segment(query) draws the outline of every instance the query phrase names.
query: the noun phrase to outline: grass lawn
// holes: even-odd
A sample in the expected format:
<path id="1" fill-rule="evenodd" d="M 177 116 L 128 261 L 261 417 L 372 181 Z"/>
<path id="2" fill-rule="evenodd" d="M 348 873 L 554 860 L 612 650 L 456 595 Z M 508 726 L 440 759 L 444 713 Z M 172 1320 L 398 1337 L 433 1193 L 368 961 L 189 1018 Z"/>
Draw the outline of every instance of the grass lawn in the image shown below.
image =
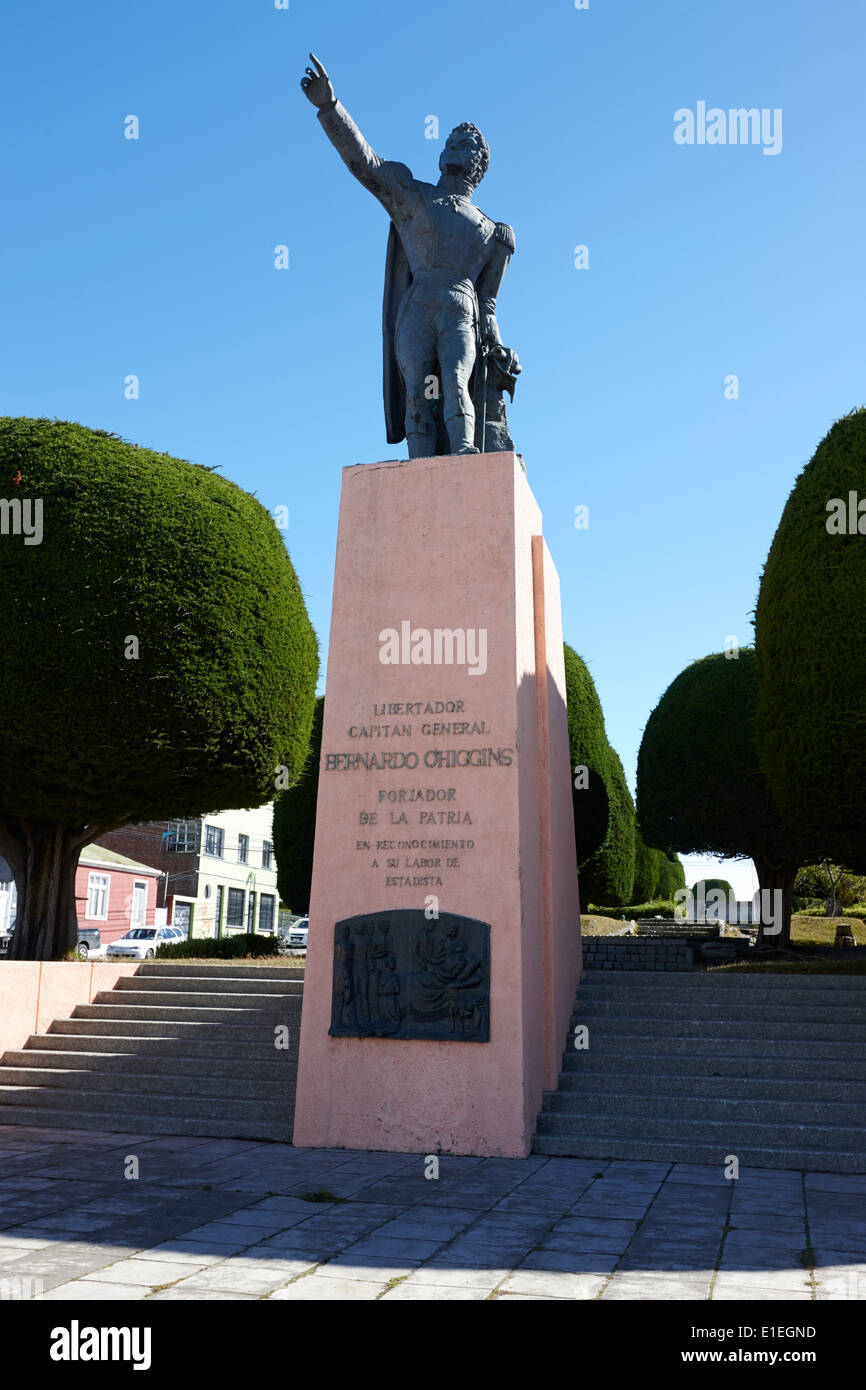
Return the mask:
<path id="1" fill-rule="evenodd" d="M 585 914 L 581 913 L 581 931 L 584 936 L 600 936 L 616 934 L 628 929 L 629 925 L 629 919 L 623 921 L 622 919 L 592 914 Z"/>
<path id="2" fill-rule="evenodd" d="M 792 919 L 792 930 L 791 934 L 792 944 L 800 943 L 833 946 L 835 941 L 836 927 L 843 922 L 851 928 L 857 946 L 866 945 L 866 924 L 858 920 L 844 918 L 829 918 L 804 914 L 793 914 Z"/>

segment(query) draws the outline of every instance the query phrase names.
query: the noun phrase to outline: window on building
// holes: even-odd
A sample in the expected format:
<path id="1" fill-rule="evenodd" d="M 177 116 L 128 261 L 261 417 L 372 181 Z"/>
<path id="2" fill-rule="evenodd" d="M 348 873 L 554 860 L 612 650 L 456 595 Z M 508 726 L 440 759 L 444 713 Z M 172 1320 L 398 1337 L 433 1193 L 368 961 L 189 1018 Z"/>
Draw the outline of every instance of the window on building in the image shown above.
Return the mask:
<path id="1" fill-rule="evenodd" d="M 238 862 L 243 863 L 247 863 L 249 854 L 249 836 L 243 834 L 239 834 L 238 839 Z"/>
<path id="2" fill-rule="evenodd" d="M 256 895 L 254 891 L 249 893 L 247 916 L 247 932 L 251 934 L 255 931 L 255 917 Z"/>
<path id="3" fill-rule="evenodd" d="M 263 841 L 262 850 L 262 867 L 268 869 L 272 867 L 273 851 L 273 846 L 271 842 Z"/>
<path id="4" fill-rule="evenodd" d="M 195 820 L 168 821 L 168 827 L 162 837 L 162 846 L 166 851 L 179 852 L 198 852 L 200 843 L 200 822 Z"/>
<path id="5" fill-rule="evenodd" d="M 88 878 L 88 885 L 86 919 L 107 921 L 108 911 L 109 889 L 109 875 L 90 872 Z"/>
<path id="6" fill-rule="evenodd" d="M 272 933 L 274 928 L 275 897 L 271 895 L 262 894 L 260 897 L 259 920 L 259 931 L 263 933 Z"/>
<path id="7" fill-rule="evenodd" d="M 212 825 L 206 825 L 205 830 L 205 854 L 214 857 L 222 857 L 223 853 L 224 833 L 223 829 Z"/>
<path id="8" fill-rule="evenodd" d="M 227 894 L 226 927 L 233 928 L 244 928 L 244 908 L 245 890 L 230 887 Z"/>

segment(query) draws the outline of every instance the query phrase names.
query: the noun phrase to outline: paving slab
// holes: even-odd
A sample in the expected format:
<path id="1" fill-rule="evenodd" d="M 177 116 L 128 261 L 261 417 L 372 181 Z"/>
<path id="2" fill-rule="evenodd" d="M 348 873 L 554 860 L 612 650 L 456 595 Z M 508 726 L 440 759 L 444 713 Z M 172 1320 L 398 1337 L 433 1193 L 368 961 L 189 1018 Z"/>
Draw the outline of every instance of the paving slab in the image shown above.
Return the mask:
<path id="1" fill-rule="evenodd" d="M 734 1183 L 717 1166 L 533 1157 L 526 1160 L 440 1157 L 440 1179 L 426 1181 L 420 1155 L 299 1149 L 262 1142 L 43 1130 L 0 1126 L 0 1277 L 41 1281 L 44 1299 L 125 1299 L 234 1300 L 547 1301 L 687 1299 L 799 1301 L 866 1298 L 866 1176 L 743 1169 Z M 122 1176 L 125 1157 L 132 1151 L 141 1158 L 142 1177 L 133 1186 Z M 800 1260 L 811 1241 L 815 1282 Z M 305 1201 L 319 1191 L 345 1200 Z"/>
<path id="2" fill-rule="evenodd" d="M 270 1301 L 333 1301 L 360 1300 L 373 1301 L 386 1289 L 386 1281 L 381 1284 L 361 1280 L 326 1278 L 318 1274 L 312 1274 L 276 1291 L 270 1295 Z"/>

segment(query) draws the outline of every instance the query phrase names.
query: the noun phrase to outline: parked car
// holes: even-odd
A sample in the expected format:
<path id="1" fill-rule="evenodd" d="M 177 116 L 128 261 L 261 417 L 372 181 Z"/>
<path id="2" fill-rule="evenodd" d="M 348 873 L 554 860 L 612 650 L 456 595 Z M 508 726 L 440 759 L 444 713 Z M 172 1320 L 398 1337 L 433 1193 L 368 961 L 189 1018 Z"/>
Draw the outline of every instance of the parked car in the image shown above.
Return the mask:
<path id="1" fill-rule="evenodd" d="M 90 928 L 78 926 L 77 954 L 80 959 L 87 960 L 91 952 L 97 952 L 101 946 L 101 937 L 99 928 Z M 9 947 L 16 923 L 13 921 L 7 931 L 0 935 L 0 955 L 8 955 Z"/>
<path id="2" fill-rule="evenodd" d="M 186 934 L 178 927 L 165 926 L 161 927 L 134 927 L 122 937 L 110 943 L 106 949 L 107 958 L 124 959 L 154 959 L 158 946 L 184 940 Z"/>
<path id="3" fill-rule="evenodd" d="M 307 945 L 308 931 L 308 917 L 305 916 L 292 923 L 289 928 L 283 939 L 286 945 L 290 947 L 306 949 Z"/>
<path id="4" fill-rule="evenodd" d="M 78 926 L 78 935 L 77 954 L 80 959 L 86 960 L 91 952 L 99 951 L 101 947 L 101 936 L 99 928 L 91 928 Z"/>

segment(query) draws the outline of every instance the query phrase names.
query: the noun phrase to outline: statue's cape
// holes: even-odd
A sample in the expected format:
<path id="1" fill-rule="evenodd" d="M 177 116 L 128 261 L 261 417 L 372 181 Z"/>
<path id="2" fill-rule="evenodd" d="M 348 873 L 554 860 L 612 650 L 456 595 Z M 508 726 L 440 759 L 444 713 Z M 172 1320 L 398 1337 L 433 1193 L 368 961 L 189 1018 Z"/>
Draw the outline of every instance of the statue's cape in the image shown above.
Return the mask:
<path id="1" fill-rule="evenodd" d="M 398 311 L 404 295 L 412 281 L 412 275 L 405 252 L 393 221 L 390 226 L 387 249 L 383 307 L 383 383 L 387 441 L 396 445 L 405 438 L 405 385 L 396 360 L 395 339 Z"/>

